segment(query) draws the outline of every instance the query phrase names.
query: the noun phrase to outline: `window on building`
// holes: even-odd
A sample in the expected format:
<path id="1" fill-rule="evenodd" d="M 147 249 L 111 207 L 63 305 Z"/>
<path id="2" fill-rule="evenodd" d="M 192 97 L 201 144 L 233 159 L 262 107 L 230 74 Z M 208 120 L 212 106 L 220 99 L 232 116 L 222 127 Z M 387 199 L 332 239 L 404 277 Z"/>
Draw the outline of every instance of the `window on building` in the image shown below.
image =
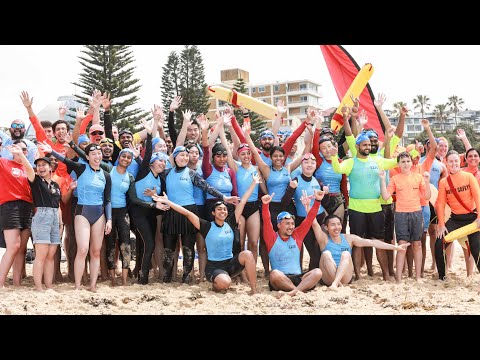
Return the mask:
<path id="1" fill-rule="evenodd" d="M 407 125 L 407 131 L 410 132 L 414 132 L 414 125 Z"/>
<path id="2" fill-rule="evenodd" d="M 265 86 L 259 86 L 258 88 L 258 92 L 261 93 L 265 92 Z"/>
<path id="3" fill-rule="evenodd" d="M 252 94 L 256 93 L 256 87 L 253 87 L 252 90 Z"/>
<path id="4" fill-rule="evenodd" d="M 307 102 L 308 100 L 308 96 L 300 96 L 300 102 Z"/>
<path id="5" fill-rule="evenodd" d="M 224 107 L 226 103 L 226 102 L 222 100 L 218 100 L 218 107 Z"/>
<path id="6" fill-rule="evenodd" d="M 279 85 L 273 85 L 273 91 L 275 92 L 279 92 Z"/>
<path id="7" fill-rule="evenodd" d="M 420 125 L 415 125 L 415 131 L 418 132 L 422 132 L 423 130 L 422 126 Z"/>
<path id="8" fill-rule="evenodd" d="M 300 90 L 306 90 L 307 88 L 307 84 L 300 84 Z"/>

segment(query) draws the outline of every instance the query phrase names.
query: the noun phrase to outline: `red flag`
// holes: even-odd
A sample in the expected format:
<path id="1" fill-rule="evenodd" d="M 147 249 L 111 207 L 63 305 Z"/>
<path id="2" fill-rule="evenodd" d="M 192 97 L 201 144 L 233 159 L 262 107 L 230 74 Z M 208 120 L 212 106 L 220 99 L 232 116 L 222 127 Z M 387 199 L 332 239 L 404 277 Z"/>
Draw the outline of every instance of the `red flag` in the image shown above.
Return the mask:
<path id="1" fill-rule="evenodd" d="M 320 45 L 326 64 L 338 97 L 341 102 L 351 84 L 359 72 L 360 68 L 353 58 L 342 46 L 336 45 Z M 384 126 L 374 105 L 374 96 L 369 84 L 368 83 L 360 96 L 360 112 L 363 108 L 366 112 L 368 117 L 368 122 L 366 127 L 375 129 L 379 135 L 379 140 L 383 141 Z"/>

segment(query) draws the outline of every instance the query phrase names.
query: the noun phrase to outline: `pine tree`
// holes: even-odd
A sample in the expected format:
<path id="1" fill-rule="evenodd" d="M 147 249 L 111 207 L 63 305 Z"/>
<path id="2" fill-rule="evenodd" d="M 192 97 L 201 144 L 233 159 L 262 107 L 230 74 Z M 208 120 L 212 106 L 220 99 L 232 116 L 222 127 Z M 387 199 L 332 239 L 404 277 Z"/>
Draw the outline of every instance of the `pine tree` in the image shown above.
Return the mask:
<path id="1" fill-rule="evenodd" d="M 165 113 L 169 111 L 170 104 L 174 97 L 180 95 L 179 60 L 178 54 L 173 50 L 169 55 L 167 62 L 162 68 L 162 81 L 161 88 L 162 102 Z M 178 130 L 181 126 L 181 111 L 177 109 L 176 120 L 176 127 Z M 166 121 L 164 125 L 167 130 L 168 128 Z"/>
<path id="2" fill-rule="evenodd" d="M 207 90 L 207 85 L 205 81 L 204 67 L 202 58 L 198 47 L 194 45 L 192 46 L 186 45 L 180 55 L 180 90 L 182 98 L 183 98 L 181 107 L 183 110 L 188 109 L 192 110 L 195 114 L 207 113 L 209 108 Z"/>
<path id="3" fill-rule="evenodd" d="M 250 111 L 251 137 L 254 143 L 256 143 L 262 131 L 264 131 L 266 128 L 264 121 L 260 120 L 258 114 Z M 244 79 L 240 78 L 235 81 L 233 88 L 239 93 L 247 94 L 247 90 Z M 234 111 L 237 120 L 240 125 L 243 125 L 243 114 L 241 110 L 238 109 Z"/>
<path id="4" fill-rule="evenodd" d="M 99 89 L 102 93 L 108 92 L 113 100 L 111 111 L 112 117 L 112 122 L 120 128 L 128 128 L 132 129 L 138 123 L 140 118 L 149 117 L 148 113 L 138 108 L 131 108 L 137 103 L 138 98 L 135 94 L 142 86 L 137 84 L 139 80 L 133 77 L 135 66 L 132 65 L 134 58 L 132 54 L 131 46 L 125 45 L 85 45 L 85 49 L 81 51 L 84 55 L 79 56 L 80 63 L 83 67 L 82 71 L 79 75 L 80 79 L 73 84 L 83 89 L 82 92 L 85 96 L 77 95 L 79 102 L 88 106 L 88 97 L 90 97 L 94 89 Z"/>

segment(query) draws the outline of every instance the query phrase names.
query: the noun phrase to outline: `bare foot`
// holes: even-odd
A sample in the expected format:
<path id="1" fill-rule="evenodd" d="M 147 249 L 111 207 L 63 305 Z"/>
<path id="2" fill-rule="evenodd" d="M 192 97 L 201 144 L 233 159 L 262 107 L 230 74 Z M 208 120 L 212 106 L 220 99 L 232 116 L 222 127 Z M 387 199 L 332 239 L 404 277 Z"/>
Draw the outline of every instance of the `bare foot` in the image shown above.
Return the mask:
<path id="1" fill-rule="evenodd" d="M 338 284 L 334 283 L 332 283 L 329 288 L 333 290 L 337 290 L 338 288 Z"/>
<path id="2" fill-rule="evenodd" d="M 417 278 L 416 281 L 417 283 L 422 284 L 426 282 L 421 278 Z"/>
<path id="3" fill-rule="evenodd" d="M 35 287 L 35 291 L 40 292 L 45 292 L 45 289 L 43 287 L 39 288 Z"/>
<path id="4" fill-rule="evenodd" d="M 288 293 L 283 291 L 279 290 L 281 291 L 277 291 L 279 292 L 275 295 L 277 299 L 279 299 Z"/>
<path id="5" fill-rule="evenodd" d="M 96 286 L 92 286 L 86 289 L 89 291 L 95 293 L 97 292 L 97 290 Z"/>
<path id="6" fill-rule="evenodd" d="M 250 290 L 248 294 L 251 296 L 257 294 L 257 291 L 253 289 L 251 291 Z"/>

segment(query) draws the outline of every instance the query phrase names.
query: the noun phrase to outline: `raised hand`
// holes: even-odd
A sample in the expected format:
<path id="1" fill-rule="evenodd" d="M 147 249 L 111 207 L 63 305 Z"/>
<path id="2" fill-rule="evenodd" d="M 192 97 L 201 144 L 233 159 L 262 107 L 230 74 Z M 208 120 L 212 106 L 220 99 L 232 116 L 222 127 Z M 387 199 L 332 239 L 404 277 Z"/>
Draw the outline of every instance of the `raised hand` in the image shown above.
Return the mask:
<path id="1" fill-rule="evenodd" d="M 141 120 L 140 118 L 140 122 L 144 128 L 145 129 L 146 129 L 149 134 L 152 134 L 152 124 L 144 119 L 143 117 Z"/>
<path id="2" fill-rule="evenodd" d="M 11 144 L 13 145 L 6 146 L 6 149 L 13 155 L 19 155 L 23 154 L 23 149 L 22 151 L 21 147 L 16 144 Z"/>
<path id="3" fill-rule="evenodd" d="M 200 126 L 200 129 L 201 131 L 208 130 L 209 126 L 209 124 L 208 120 L 205 115 L 206 114 L 199 114 L 201 115 L 197 116 L 196 120 Z"/>
<path id="4" fill-rule="evenodd" d="M 392 138 L 395 132 L 395 129 L 392 127 L 388 129 L 387 130 L 385 133 L 386 138 Z"/>
<path id="5" fill-rule="evenodd" d="M 110 93 L 105 92 L 103 95 L 103 99 L 101 103 L 101 104 L 105 111 L 107 111 L 109 110 L 111 106 Z"/>
<path id="6" fill-rule="evenodd" d="M 20 97 L 25 108 L 29 108 L 32 107 L 33 100 L 33 96 L 32 98 L 29 97 L 28 92 L 24 91 L 23 90 L 20 96 Z"/>
<path id="7" fill-rule="evenodd" d="M 262 196 L 262 198 L 261 199 L 263 204 L 267 204 L 271 202 L 275 194 L 276 193 L 272 193 L 270 196 L 269 194 Z"/>
<path id="8" fill-rule="evenodd" d="M 421 124 L 425 130 L 426 129 L 430 127 L 430 125 L 429 120 L 425 119 L 422 119 L 421 122 Z M 458 134 L 458 131 L 457 132 Z"/>
<path id="9" fill-rule="evenodd" d="M 360 113 L 359 117 L 358 117 L 357 121 L 360 127 L 361 128 L 365 127 L 365 126 L 368 122 L 368 117 L 366 111 L 363 109 Z"/>
<path id="10" fill-rule="evenodd" d="M 72 141 L 73 141 L 73 139 L 68 132 L 66 132 L 65 137 L 65 143 L 68 144 Z"/>
<path id="11" fill-rule="evenodd" d="M 182 111 L 183 119 L 184 122 L 190 122 L 192 115 L 192 111 L 188 109 L 184 110 L 186 111 Z"/>
<path id="12" fill-rule="evenodd" d="M 85 110 L 85 109 L 83 105 L 81 105 L 76 108 L 76 119 L 81 121 L 82 120 L 86 117 Z"/>
<path id="13" fill-rule="evenodd" d="M 406 107 L 408 106 L 402 106 L 401 111 L 400 109 L 400 113 L 405 116 L 406 116 L 410 110 Z"/>
<path id="14" fill-rule="evenodd" d="M 50 145 L 45 141 L 43 142 L 39 142 L 37 145 L 38 148 L 44 153 L 51 153 L 52 151 L 52 149 Z"/>
<path id="15" fill-rule="evenodd" d="M 229 115 L 233 114 L 233 110 L 232 107 L 231 107 L 227 104 L 225 104 L 224 109 L 225 107 L 224 112 L 224 114 L 229 114 Z"/>
<path id="16" fill-rule="evenodd" d="M 242 129 L 245 135 L 250 135 L 251 129 L 251 127 L 250 122 L 244 122 L 242 126 Z"/>
<path id="17" fill-rule="evenodd" d="M 163 126 L 165 118 L 162 107 L 158 105 L 154 104 L 154 108 L 152 109 L 151 110 L 153 118 L 157 121 L 159 125 Z"/>
<path id="18" fill-rule="evenodd" d="M 181 105 L 182 101 L 182 97 L 180 96 L 175 96 L 170 105 L 170 109 L 169 107 L 170 112 L 173 112 L 178 109 Z"/>
<path id="19" fill-rule="evenodd" d="M 311 200 L 312 196 L 308 196 L 306 190 L 302 190 L 302 195 L 300 199 L 301 202 L 305 208 L 306 212 L 307 213 L 308 213 L 311 207 Z"/>
<path id="20" fill-rule="evenodd" d="M 130 142 L 128 142 L 128 148 L 133 151 L 134 155 L 134 158 L 137 158 L 140 154 L 140 145 L 136 145 L 138 146 L 136 147 Z"/>
<path id="21" fill-rule="evenodd" d="M 277 102 L 277 106 L 278 116 L 280 117 L 284 114 L 286 113 L 287 109 L 284 105 L 284 104 L 283 100 L 278 100 Z"/>
<path id="22" fill-rule="evenodd" d="M 457 131 L 456 138 L 460 140 L 465 139 L 467 138 L 466 134 L 464 130 L 465 129 L 457 129 Z"/>
<path id="23" fill-rule="evenodd" d="M 374 105 L 379 108 L 382 108 L 383 105 L 386 100 L 386 95 L 382 93 L 379 93 L 378 96 L 378 98 L 374 100 Z"/>
<path id="24" fill-rule="evenodd" d="M 346 105 L 344 103 L 341 109 L 341 112 L 343 117 L 348 117 L 349 113 L 350 115 L 350 111 L 351 109 Z"/>
<path id="25" fill-rule="evenodd" d="M 64 119 L 65 116 L 67 112 L 67 109 L 65 103 L 62 103 L 59 108 L 59 117 L 60 119 Z"/>

